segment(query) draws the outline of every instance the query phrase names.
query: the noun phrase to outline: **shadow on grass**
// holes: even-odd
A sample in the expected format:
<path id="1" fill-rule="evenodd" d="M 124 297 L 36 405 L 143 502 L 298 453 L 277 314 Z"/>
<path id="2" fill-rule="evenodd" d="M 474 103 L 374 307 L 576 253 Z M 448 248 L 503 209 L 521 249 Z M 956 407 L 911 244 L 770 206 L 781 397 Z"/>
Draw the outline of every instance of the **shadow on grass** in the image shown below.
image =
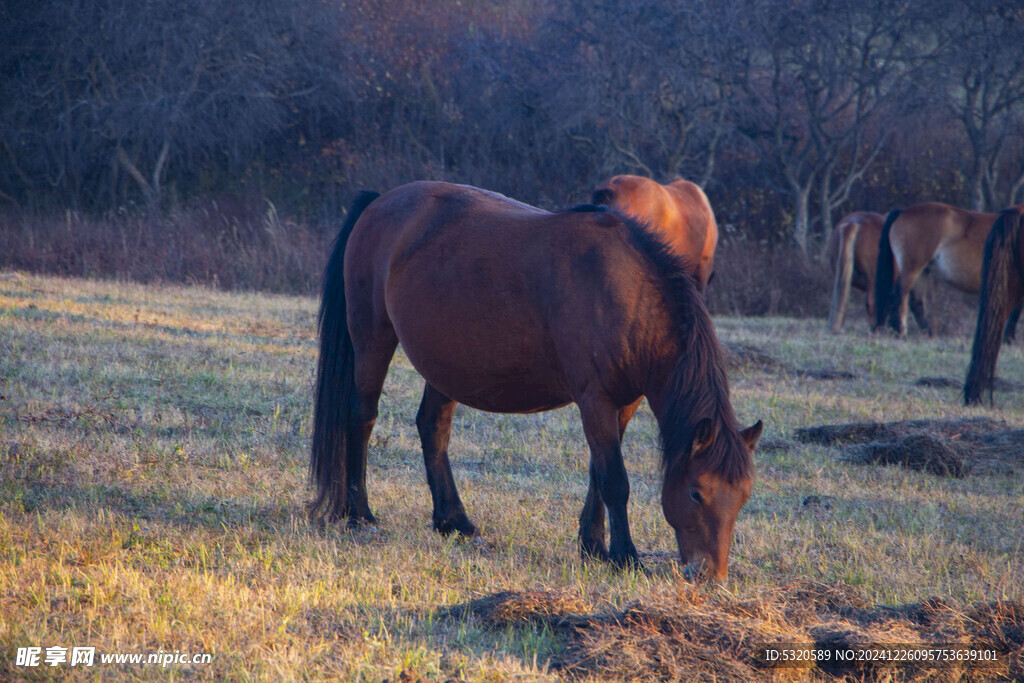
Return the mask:
<path id="1" fill-rule="evenodd" d="M 293 519 L 300 510 L 284 505 L 244 503 L 238 501 L 172 490 L 143 490 L 110 483 L 79 485 L 68 481 L 48 478 L 40 481 L 11 480 L 0 488 L 0 503 L 18 508 L 27 513 L 76 510 L 83 511 L 102 509 L 139 520 L 152 520 L 184 528 L 199 528 L 222 529 L 226 526 L 247 525 L 262 531 L 274 531 L 291 525 Z"/>

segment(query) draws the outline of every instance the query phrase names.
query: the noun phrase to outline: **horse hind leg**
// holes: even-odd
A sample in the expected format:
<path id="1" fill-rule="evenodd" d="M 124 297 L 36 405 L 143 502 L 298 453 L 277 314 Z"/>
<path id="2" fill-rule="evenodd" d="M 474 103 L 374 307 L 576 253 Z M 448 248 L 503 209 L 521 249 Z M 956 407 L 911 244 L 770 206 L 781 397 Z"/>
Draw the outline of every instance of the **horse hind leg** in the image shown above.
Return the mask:
<path id="1" fill-rule="evenodd" d="M 349 526 L 356 526 L 361 522 L 376 523 L 376 519 L 369 507 L 366 485 L 366 467 L 368 446 L 378 413 L 378 405 L 389 366 L 397 345 L 397 338 L 391 333 L 376 344 L 356 353 L 355 386 L 356 396 L 347 441 L 346 466 L 347 488 L 346 503 L 341 513 L 341 517 L 347 517 Z"/>
<path id="2" fill-rule="evenodd" d="M 899 337 L 906 337 L 908 330 L 907 321 L 910 310 L 910 304 L 914 286 L 920 271 L 910 273 L 900 273 L 894 288 L 894 298 L 898 301 L 898 305 L 890 319 L 890 324 Z"/>
<path id="3" fill-rule="evenodd" d="M 828 322 L 828 329 L 836 335 L 842 331 L 849 299 L 854 267 L 854 249 L 857 230 L 847 225 L 840 227 L 841 233 L 836 262 L 834 283 Z M 871 302 L 871 292 L 869 288 L 868 314 L 870 318 L 873 312 Z"/>
<path id="4" fill-rule="evenodd" d="M 422 400 L 416 418 L 416 423 L 422 446 L 427 479 L 433 501 L 433 525 L 435 530 L 446 535 L 456 532 L 468 537 L 479 536 L 479 530 L 467 517 L 452 475 L 448 454 L 448 448 L 456 402 L 443 394 L 428 383 L 425 388 Z"/>
<path id="5" fill-rule="evenodd" d="M 579 534 L 581 554 L 584 558 L 591 557 L 606 561 L 610 558 L 605 541 L 605 510 L 604 503 L 601 497 L 595 469 L 591 466 L 588 489 L 584 505 L 580 518 L 580 530 Z M 629 422 L 639 407 L 641 398 L 633 403 L 619 410 L 618 416 L 619 438 L 620 446 Z"/>
<path id="6" fill-rule="evenodd" d="M 911 290 L 909 297 L 909 307 L 920 330 L 931 336 L 932 332 L 930 323 L 927 317 L 925 296 L 918 294 L 916 290 Z"/>

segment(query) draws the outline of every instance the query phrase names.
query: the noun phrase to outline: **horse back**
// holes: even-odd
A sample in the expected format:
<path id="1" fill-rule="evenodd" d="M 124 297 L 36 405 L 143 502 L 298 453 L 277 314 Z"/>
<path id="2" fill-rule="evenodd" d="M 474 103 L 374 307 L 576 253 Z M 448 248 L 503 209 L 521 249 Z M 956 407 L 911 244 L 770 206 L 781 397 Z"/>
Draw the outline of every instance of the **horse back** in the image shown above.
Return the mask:
<path id="1" fill-rule="evenodd" d="M 843 266 L 842 260 L 849 254 L 852 258 L 852 266 L 853 285 L 860 289 L 867 289 L 873 286 L 878 256 L 878 246 L 885 218 L 879 213 L 863 211 L 852 213 L 846 216 L 837 224 L 829 243 L 829 253 L 839 269 Z"/>
<path id="2" fill-rule="evenodd" d="M 997 215 L 988 213 L 974 211 L 938 202 L 926 202 L 903 209 L 892 229 L 894 233 L 905 239 L 929 244 L 944 245 L 961 241 L 966 241 L 982 249 L 989 231 Z"/>
<path id="3" fill-rule="evenodd" d="M 631 175 L 617 175 L 596 188 L 594 195 L 595 202 L 603 202 L 645 223 L 679 256 L 686 258 L 697 272 L 699 282 L 704 286 L 710 277 L 713 266 L 713 259 L 718 239 L 717 223 L 707 197 L 698 185 L 683 179 L 677 179 L 665 186 L 645 177 Z"/>
<path id="4" fill-rule="evenodd" d="M 371 292 L 363 326 L 393 329 L 411 362 L 427 381 L 458 402 L 494 412 L 528 412 L 550 409 L 575 400 L 596 371 L 604 391 L 622 401 L 639 397 L 640 376 L 651 359 L 641 357 L 671 336 L 666 323 L 658 327 L 665 308 L 642 256 L 629 244 L 623 219 L 611 212 L 569 212 L 553 214 L 475 188 L 439 183 L 413 183 L 382 195 L 365 213 L 353 230 L 346 259 L 346 291 Z M 350 315 L 350 325 L 361 324 Z"/>
<path id="5" fill-rule="evenodd" d="M 941 279 L 967 293 L 978 293 L 980 285 L 985 241 L 997 215 L 969 210 L 937 202 L 927 202 L 904 209 L 892 225 L 890 240 L 899 270 L 908 272 L 913 277 L 931 263 L 935 264 L 934 272 Z"/>
<path id="6" fill-rule="evenodd" d="M 680 178 L 665 186 L 676 203 L 681 216 L 685 216 L 692 243 L 703 245 L 702 257 L 708 260 L 712 257 L 717 244 L 719 234 L 715 217 L 709 201 L 705 193 L 697 184 Z"/>

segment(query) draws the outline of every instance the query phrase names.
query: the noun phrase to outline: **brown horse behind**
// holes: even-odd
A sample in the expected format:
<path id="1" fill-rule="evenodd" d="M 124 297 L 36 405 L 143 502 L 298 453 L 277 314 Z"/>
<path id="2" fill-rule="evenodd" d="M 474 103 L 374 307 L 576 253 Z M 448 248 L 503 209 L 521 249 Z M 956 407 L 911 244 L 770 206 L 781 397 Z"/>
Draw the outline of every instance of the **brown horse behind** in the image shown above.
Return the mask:
<path id="1" fill-rule="evenodd" d="M 687 573 L 725 579 L 734 521 L 750 494 L 753 470 L 752 455 L 762 424 L 740 431 L 730 402 L 723 353 L 691 273 L 660 242 L 625 216 L 593 206 L 552 214 L 477 188 L 434 182 L 416 182 L 378 196 L 367 192 L 355 202 L 326 267 L 319 321 L 320 343 L 310 473 L 319 490 L 311 514 L 325 512 L 330 519 L 373 520 L 365 486 L 366 452 L 385 376 L 398 343 L 427 383 L 416 419 L 433 503 L 433 523 L 438 532 L 477 535 L 458 494 L 449 463 L 448 446 L 456 402 L 492 412 L 531 413 L 577 403 L 591 455 L 589 487 L 580 520 L 581 551 L 623 565 L 639 563 L 626 518 L 629 484 L 620 446 L 621 437 L 642 396 L 646 396 L 659 425 L 663 448 L 662 510 L 673 528 Z M 610 525 L 610 547 L 605 547 L 605 511 Z"/>
<path id="2" fill-rule="evenodd" d="M 886 219 L 880 240 L 875 285 L 876 314 L 873 329 L 881 328 L 889 317 L 892 328 L 902 336 L 906 334 L 909 295 L 917 279 L 927 266 L 941 280 L 966 293 L 979 293 L 985 242 L 997 215 L 972 211 L 936 202 L 929 202 L 890 212 Z M 1007 327 L 1008 336 L 1012 336 L 1012 327 Z M 1015 326 L 1016 315 L 1010 320 Z"/>
<path id="3" fill-rule="evenodd" d="M 711 206 L 705 194 L 698 185 L 680 178 L 664 186 L 645 177 L 631 175 L 617 175 L 598 186 L 593 193 L 592 202 L 598 205 L 606 205 L 619 210 L 649 225 L 676 255 L 686 258 L 695 268 L 699 285 L 704 290 L 712 277 L 714 265 L 714 255 L 718 239 L 718 228 Z"/>
<path id="4" fill-rule="evenodd" d="M 840 221 L 830 237 L 826 253 L 835 270 L 834 286 L 827 327 L 837 335 L 842 329 L 850 296 L 851 286 L 866 293 L 866 308 L 869 321 L 873 321 L 875 314 L 875 274 L 878 257 L 879 242 L 885 218 L 881 214 L 864 211 L 849 214 Z M 910 295 L 910 307 L 921 329 L 929 329 L 925 316 L 923 301 L 913 290 Z"/>
<path id="5" fill-rule="evenodd" d="M 1020 313 L 1020 307 L 1024 300 L 1024 236 L 1022 232 L 1024 204 L 1002 212 L 993 224 L 985 244 L 979 310 L 970 363 L 964 387 L 965 405 L 981 403 L 983 392 L 988 391 L 990 404 L 993 403 L 993 389 L 996 363 L 1005 326 L 1009 328 L 1008 320 Z"/>

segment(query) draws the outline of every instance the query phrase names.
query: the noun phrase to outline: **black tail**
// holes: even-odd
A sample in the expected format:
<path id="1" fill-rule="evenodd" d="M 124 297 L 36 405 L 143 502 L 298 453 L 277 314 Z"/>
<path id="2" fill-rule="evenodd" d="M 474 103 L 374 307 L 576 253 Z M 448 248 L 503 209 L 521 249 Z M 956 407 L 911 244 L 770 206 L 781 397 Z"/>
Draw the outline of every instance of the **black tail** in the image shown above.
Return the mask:
<path id="1" fill-rule="evenodd" d="M 373 192 L 362 192 L 353 203 L 335 242 L 323 275 L 322 296 L 318 317 L 320 348 L 317 372 L 310 466 L 311 481 L 318 486 L 317 496 L 310 508 L 310 517 L 314 518 L 325 512 L 332 521 L 343 516 L 347 500 L 346 462 L 347 434 L 355 397 L 353 347 L 347 324 L 347 314 L 344 284 L 344 259 L 347 242 L 355 224 L 366 207 L 380 195 Z"/>
<path id="2" fill-rule="evenodd" d="M 879 241 L 879 247 L 875 278 L 875 320 L 873 326 L 873 331 L 883 327 L 887 319 L 893 311 L 897 298 L 894 289 L 894 280 L 895 260 L 890 241 L 891 226 L 900 214 L 900 210 L 893 210 L 887 215 Z"/>
<path id="3" fill-rule="evenodd" d="M 1022 210 L 1014 208 L 1003 211 L 994 223 L 986 241 L 984 255 L 978 316 L 970 363 L 964 388 L 964 403 L 969 405 L 980 403 L 984 392 L 988 390 L 989 404 L 993 403 L 993 391 L 995 368 L 1006 320 L 1024 295 L 1024 286 L 1020 264 L 1015 262 L 1019 256 Z"/>
<path id="4" fill-rule="evenodd" d="M 1003 343 L 1007 345 L 1013 345 L 1016 338 L 1016 329 L 1018 325 L 1019 319 L 1024 311 L 1024 303 L 1017 306 L 1010 315 L 1004 328 L 1003 337 Z"/>

